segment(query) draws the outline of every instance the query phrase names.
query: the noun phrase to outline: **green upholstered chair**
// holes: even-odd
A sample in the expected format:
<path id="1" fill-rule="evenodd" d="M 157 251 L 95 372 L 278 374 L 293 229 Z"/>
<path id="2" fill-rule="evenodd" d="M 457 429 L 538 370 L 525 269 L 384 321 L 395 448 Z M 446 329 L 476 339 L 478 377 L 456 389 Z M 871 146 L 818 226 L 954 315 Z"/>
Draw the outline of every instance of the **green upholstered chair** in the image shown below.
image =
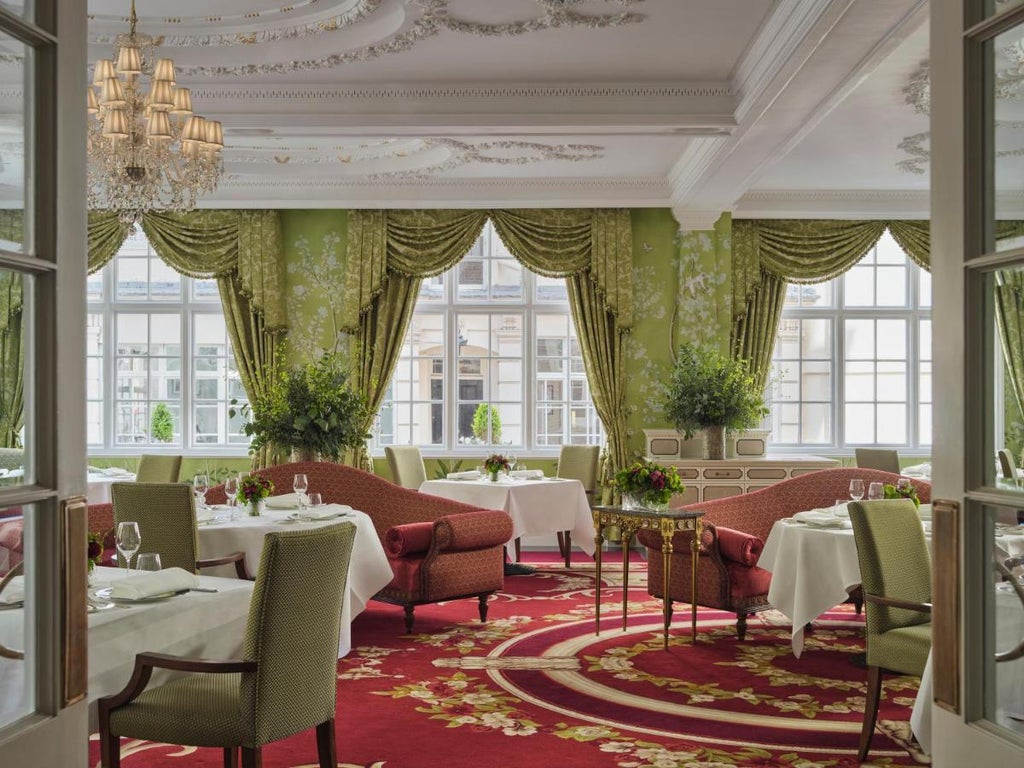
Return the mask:
<path id="1" fill-rule="evenodd" d="M 98 700 L 102 768 L 118 768 L 121 736 L 174 744 L 224 748 L 224 766 L 236 766 L 240 747 L 243 768 L 260 767 L 262 746 L 315 726 L 320 768 L 337 768 L 334 724 L 339 624 L 356 527 L 350 522 L 317 529 L 267 533 L 252 597 L 241 659 L 226 661 L 191 659 L 161 654 L 138 653 L 131 681 L 121 692 Z M 195 673 L 151 689 L 145 689 L 153 670 L 159 668 Z"/>
<path id="2" fill-rule="evenodd" d="M 182 461 L 182 455 L 158 455 L 144 454 L 140 457 L 136 475 L 136 481 L 142 483 L 178 483 Z"/>
<path id="3" fill-rule="evenodd" d="M 401 487 L 418 490 L 427 479 L 425 468 L 419 448 L 415 446 L 385 446 L 385 452 L 393 482 Z"/>
<path id="4" fill-rule="evenodd" d="M 998 456 L 1002 478 L 1016 485 L 1019 485 L 1018 479 L 1016 462 L 1012 453 L 1006 449 L 999 449 Z"/>
<path id="5" fill-rule="evenodd" d="M 599 469 L 600 446 L 594 445 L 565 445 L 561 448 L 555 476 L 562 478 L 576 479 L 581 482 L 587 495 L 588 501 L 593 507 L 598 481 Z M 563 531 L 557 533 L 559 549 L 565 560 L 565 566 L 570 568 L 571 546 L 571 531 Z"/>
<path id="6" fill-rule="evenodd" d="M 198 569 L 233 563 L 239 578 L 249 578 L 245 565 L 243 552 L 237 552 L 221 557 L 199 560 L 195 497 L 190 486 L 183 483 L 149 483 L 127 482 L 111 484 L 115 532 L 119 522 L 134 521 L 138 523 L 142 545 L 141 551 L 159 553 L 163 568 L 180 567 L 194 574 Z M 118 555 L 119 565 L 124 565 L 122 558 Z"/>
<path id="7" fill-rule="evenodd" d="M 883 671 L 906 675 L 922 676 L 931 646 L 931 559 L 918 513 L 912 500 L 850 502 L 849 509 L 857 550 L 865 603 L 868 677 L 866 705 L 859 749 L 859 760 L 865 760 L 870 747 L 881 695 Z"/>
<path id="8" fill-rule="evenodd" d="M 855 453 L 857 468 L 875 469 L 899 475 L 900 471 L 898 452 L 893 449 L 856 448 Z"/>

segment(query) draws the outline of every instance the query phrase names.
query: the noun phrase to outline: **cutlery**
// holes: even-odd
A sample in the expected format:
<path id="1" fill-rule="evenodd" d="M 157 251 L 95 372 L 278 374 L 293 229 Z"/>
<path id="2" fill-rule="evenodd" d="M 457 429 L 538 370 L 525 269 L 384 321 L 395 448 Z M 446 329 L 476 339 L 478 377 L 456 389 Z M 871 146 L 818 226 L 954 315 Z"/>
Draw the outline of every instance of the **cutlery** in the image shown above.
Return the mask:
<path id="1" fill-rule="evenodd" d="M 219 590 L 214 588 L 209 588 L 195 587 L 185 591 L 197 592 L 208 593 L 218 593 Z"/>

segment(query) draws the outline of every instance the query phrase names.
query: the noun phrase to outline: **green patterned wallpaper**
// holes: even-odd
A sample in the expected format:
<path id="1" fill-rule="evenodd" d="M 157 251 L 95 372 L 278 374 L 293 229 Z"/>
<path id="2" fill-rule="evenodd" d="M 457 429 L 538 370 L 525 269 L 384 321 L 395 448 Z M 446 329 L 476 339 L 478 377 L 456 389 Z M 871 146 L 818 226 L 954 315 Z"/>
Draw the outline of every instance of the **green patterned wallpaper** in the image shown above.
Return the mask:
<path id="1" fill-rule="evenodd" d="M 711 232 L 679 232 L 676 220 L 669 209 L 635 209 L 632 213 L 634 252 L 634 290 L 635 324 L 626 344 L 627 369 L 630 373 L 627 394 L 627 402 L 630 450 L 639 457 L 644 452 L 643 428 L 669 428 L 662 414 L 663 384 L 668 380 L 673 362 L 673 351 L 682 343 L 716 344 L 727 352 L 731 318 L 731 215 L 723 214 Z"/>

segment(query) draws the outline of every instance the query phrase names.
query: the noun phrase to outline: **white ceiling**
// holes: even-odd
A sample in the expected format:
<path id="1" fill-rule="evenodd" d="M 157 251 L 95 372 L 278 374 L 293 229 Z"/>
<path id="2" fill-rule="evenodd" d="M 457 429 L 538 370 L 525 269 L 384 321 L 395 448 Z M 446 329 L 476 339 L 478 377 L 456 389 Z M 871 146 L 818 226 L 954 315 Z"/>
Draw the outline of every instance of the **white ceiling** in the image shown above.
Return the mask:
<path id="1" fill-rule="evenodd" d="M 899 143 L 927 131 L 927 117 L 906 101 L 904 89 L 928 62 L 927 0 L 384 0 L 217 0 L 137 1 L 140 31 L 163 38 L 159 53 L 176 60 L 179 84 L 191 87 L 196 111 L 225 123 L 225 178 L 207 206 L 408 206 L 573 205 L 671 206 L 684 226 L 703 228 L 723 209 L 744 216 L 927 216 L 927 136 L 912 139 L 909 152 Z M 109 56 L 113 37 L 126 31 L 128 0 L 89 0 L 90 59 Z M 10 111 L 16 88 L 0 89 L 0 107 Z M 919 173 L 898 167 L 909 159 Z"/>

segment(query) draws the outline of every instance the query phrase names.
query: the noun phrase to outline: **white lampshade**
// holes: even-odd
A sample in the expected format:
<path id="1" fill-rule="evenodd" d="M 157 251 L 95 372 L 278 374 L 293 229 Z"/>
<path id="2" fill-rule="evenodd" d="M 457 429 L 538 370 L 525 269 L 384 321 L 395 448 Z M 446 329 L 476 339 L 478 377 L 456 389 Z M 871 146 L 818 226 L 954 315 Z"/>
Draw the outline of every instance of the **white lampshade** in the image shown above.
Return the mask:
<path id="1" fill-rule="evenodd" d="M 154 70 L 153 77 L 153 81 L 163 81 L 168 83 L 173 86 L 175 82 L 174 61 L 165 57 L 157 60 Z"/>
<path id="2" fill-rule="evenodd" d="M 97 114 L 99 110 L 99 107 L 95 92 L 92 87 L 87 87 L 87 112 L 90 114 Z"/>
<path id="3" fill-rule="evenodd" d="M 178 87 L 173 90 L 173 106 L 171 110 L 172 114 L 179 115 L 190 115 L 192 112 L 192 106 L 189 88 Z"/>
<path id="4" fill-rule="evenodd" d="M 181 136 L 183 142 L 193 142 L 201 144 L 206 142 L 206 135 L 205 120 L 202 116 L 192 115 L 185 123 Z"/>
<path id="5" fill-rule="evenodd" d="M 149 116 L 147 123 L 147 135 L 150 139 L 158 141 L 171 141 L 173 137 L 169 117 L 167 111 L 153 111 Z"/>
<path id="6" fill-rule="evenodd" d="M 131 45 L 125 45 L 118 49 L 116 68 L 117 72 L 126 75 L 137 75 L 142 73 L 142 59 L 139 47 Z"/>
<path id="7" fill-rule="evenodd" d="M 222 124 L 220 121 L 206 120 L 205 125 L 206 143 L 214 150 L 220 150 L 224 145 Z"/>
<path id="8" fill-rule="evenodd" d="M 101 86 L 106 79 L 115 76 L 115 72 L 113 62 L 107 59 L 99 59 L 96 63 L 94 68 L 93 85 L 97 86 Z"/>
<path id="9" fill-rule="evenodd" d="M 120 108 L 109 109 L 103 121 L 103 135 L 112 138 L 127 138 L 129 135 L 129 122 L 127 114 L 125 110 Z"/>
<path id="10" fill-rule="evenodd" d="M 148 106 L 155 111 L 165 111 L 171 109 L 175 106 L 174 99 L 173 88 L 169 82 L 161 80 L 154 80 L 148 96 Z"/>
<path id="11" fill-rule="evenodd" d="M 108 77 L 103 82 L 100 97 L 100 104 L 105 107 L 122 107 L 127 104 L 121 84 L 120 80 L 116 77 Z"/>

